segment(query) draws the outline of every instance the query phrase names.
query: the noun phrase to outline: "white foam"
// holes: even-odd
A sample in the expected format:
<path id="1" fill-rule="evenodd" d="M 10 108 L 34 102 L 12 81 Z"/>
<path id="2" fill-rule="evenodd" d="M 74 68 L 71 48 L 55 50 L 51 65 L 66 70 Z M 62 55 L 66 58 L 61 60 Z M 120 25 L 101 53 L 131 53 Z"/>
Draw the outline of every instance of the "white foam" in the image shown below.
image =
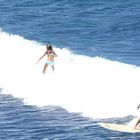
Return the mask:
<path id="1" fill-rule="evenodd" d="M 83 115 L 95 118 L 118 117 L 127 115 L 131 114 L 135 114 L 136 108 L 140 101 L 140 90 L 139 86 L 140 80 L 140 68 L 118 62 L 112 61 L 97 57 L 91 57 L 73 54 L 73 53 L 66 49 L 60 49 L 54 46 L 54 49 L 58 56 L 55 60 L 55 66 L 56 70 L 53 73 L 50 67 L 45 75 L 42 74 L 43 66 L 46 60 L 45 57 L 39 64 L 35 64 L 39 57 L 43 54 L 45 50 L 45 46 L 37 42 L 28 40 L 20 36 L 16 35 L 11 35 L 7 33 L 1 31 L 0 34 L 0 87 L 5 88 L 5 93 L 12 93 L 16 97 L 24 98 L 25 103 L 31 104 L 39 106 L 50 105 L 57 105 L 63 107 L 69 111 L 74 112 L 79 112 L 83 113 Z"/>

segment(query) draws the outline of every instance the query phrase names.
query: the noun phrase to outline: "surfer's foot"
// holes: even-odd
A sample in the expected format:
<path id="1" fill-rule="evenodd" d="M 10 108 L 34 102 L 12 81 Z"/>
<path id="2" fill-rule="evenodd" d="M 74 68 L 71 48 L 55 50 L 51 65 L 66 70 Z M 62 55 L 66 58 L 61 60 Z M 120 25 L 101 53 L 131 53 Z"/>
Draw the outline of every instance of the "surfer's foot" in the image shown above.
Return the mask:
<path id="1" fill-rule="evenodd" d="M 140 130 L 140 128 L 136 126 L 134 126 L 134 129 Z"/>
<path id="2" fill-rule="evenodd" d="M 140 130 L 140 128 L 136 127 L 134 129 Z"/>
<path id="3" fill-rule="evenodd" d="M 137 129 L 137 125 L 136 126 L 135 124 L 134 129 Z"/>
<path id="4" fill-rule="evenodd" d="M 42 74 L 45 74 L 45 71 L 43 71 Z"/>

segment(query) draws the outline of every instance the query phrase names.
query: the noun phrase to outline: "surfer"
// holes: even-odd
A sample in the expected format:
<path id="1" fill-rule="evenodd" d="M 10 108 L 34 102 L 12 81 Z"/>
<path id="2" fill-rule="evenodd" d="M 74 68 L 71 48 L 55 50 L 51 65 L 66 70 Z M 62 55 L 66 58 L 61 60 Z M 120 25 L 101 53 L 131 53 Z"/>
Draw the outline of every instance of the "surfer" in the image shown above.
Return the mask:
<path id="1" fill-rule="evenodd" d="M 37 62 L 38 63 L 43 57 L 47 55 L 47 60 L 43 68 L 43 73 L 44 75 L 48 66 L 51 66 L 53 71 L 54 71 L 54 57 L 56 57 L 57 56 L 52 47 L 52 45 L 48 44 L 50 45 L 46 45 L 46 49 L 47 49 L 43 55 L 41 56 Z"/>
<path id="2" fill-rule="evenodd" d="M 134 127 L 136 130 L 137 128 L 137 127 L 140 123 L 140 118 L 139 118 L 136 123 Z M 137 108 L 137 111 L 140 107 L 140 103 Z"/>

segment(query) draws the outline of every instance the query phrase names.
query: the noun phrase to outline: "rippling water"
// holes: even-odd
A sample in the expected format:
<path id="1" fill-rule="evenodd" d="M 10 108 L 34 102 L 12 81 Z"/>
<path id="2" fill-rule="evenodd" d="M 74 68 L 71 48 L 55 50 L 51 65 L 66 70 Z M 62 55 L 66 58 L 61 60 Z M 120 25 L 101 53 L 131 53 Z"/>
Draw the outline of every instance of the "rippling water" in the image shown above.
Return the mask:
<path id="1" fill-rule="evenodd" d="M 111 139 L 133 139 L 137 140 L 140 138 L 139 134 L 130 134 L 118 132 L 112 132 L 101 127 L 97 125 L 96 121 L 104 121 L 120 123 L 124 123 L 127 121 L 132 119 L 133 117 L 130 116 L 125 118 L 121 118 L 102 120 L 93 120 L 89 118 L 81 117 L 81 115 L 77 113 L 69 113 L 65 110 L 62 108 L 54 106 L 49 106 L 40 108 L 36 106 L 26 105 L 23 104 L 22 99 L 18 99 L 14 98 L 10 95 L 6 95 L 2 94 L 0 96 L 0 130 L 1 128 L 0 135 L 0 139 L 12 140 L 16 139 L 23 140 L 48 140 L 73 140 L 77 139 L 84 140 L 93 140 L 98 139 L 102 140 Z"/>

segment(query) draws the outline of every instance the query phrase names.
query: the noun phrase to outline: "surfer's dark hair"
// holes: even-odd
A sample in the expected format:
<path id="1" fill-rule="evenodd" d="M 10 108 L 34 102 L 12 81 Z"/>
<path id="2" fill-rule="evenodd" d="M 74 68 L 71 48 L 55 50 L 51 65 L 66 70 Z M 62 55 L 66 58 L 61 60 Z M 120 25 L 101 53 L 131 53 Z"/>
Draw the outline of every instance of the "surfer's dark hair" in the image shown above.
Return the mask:
<path id="1" fill-rule="evenodd" d="M 51 44 L 47 44 L 46 46 L 47 50 L 52 50 L 52 45 Z"/>

